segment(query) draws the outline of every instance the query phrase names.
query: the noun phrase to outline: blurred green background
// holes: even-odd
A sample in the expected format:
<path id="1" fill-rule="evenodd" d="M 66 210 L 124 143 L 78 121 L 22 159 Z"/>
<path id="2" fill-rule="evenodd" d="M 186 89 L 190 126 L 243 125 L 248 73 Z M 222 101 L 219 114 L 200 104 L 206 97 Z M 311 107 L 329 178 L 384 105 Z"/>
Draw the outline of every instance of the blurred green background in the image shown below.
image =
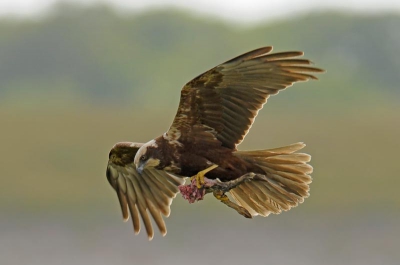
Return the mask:
<path id="1" fill-rule="evenodd" d="M 0 120 L 1 144 L 0 163 L 2 183 L 0 187 L 0 264 L 245 264 L 400 264 L 400 227 L 399 163 L 400 137 L 400 15 L 363 15 L 324 12 L 245 26 L 175 10 L 151 10 L 140 13 L 119 13 L 106 6 L 83 7 L 78 5 L 60 4 L 41 18 L 16 19 L 11 17 L 0 19 Z M 300 50 L 319 67 L 326 69 L 327 73 L 319 76 L 320 80 L 298 84 L 272 98 L 260 113 L 251 131 L 239 150 L 277 147 L 300 141 L 307 143 L 305 151 L 311 154 L 314 168 L 311 196 L 300 206 L 286 213 L 266 218 L 245 219 L 210 196 L 204 201 L 190 205 L 178 195 L 172 206 L 172 215 L 167 219 L 168 237 L 162 238 L 158 233 L 150 244 L 143 232 L 135 238 L 131 225 L 122 223 L 117 198 L 104 175 L 110 148 L 118 141 L 145 142 L 163 133 L 172 121 L 178 104 L 180 88 L 190 79 L 216 65 L 246 51 L 273 44 L 275 51 Z"/>

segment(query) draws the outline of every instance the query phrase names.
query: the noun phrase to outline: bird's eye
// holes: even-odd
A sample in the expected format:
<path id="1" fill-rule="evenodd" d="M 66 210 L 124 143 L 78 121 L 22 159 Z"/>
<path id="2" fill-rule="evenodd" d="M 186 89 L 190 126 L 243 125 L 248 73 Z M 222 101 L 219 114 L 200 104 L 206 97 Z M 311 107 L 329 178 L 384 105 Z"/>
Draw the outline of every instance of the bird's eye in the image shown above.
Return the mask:
<path id="1" fill-rule="evenodd" d="M 140 160 L 145 161 L 146 160 L 146 156 L 144 155 L 143 154 L 140 158 Z"/>

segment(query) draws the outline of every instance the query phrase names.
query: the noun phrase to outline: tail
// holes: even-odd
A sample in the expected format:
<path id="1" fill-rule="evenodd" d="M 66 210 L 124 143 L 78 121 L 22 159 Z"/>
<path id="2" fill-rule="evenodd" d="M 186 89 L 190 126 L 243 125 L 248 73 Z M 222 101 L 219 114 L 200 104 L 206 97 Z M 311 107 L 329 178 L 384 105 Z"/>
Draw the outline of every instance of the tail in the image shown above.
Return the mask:
<path id="1" fill-rule="evenodd" d="M 303 202 L 309 195 L 309 185 L 312 181 L 311 174 L 313 170 L 312 166 L 306 164 L 311 160 L 311 156 L 307 154 L 295 152 L 303 148 L 305 144 L 300 142 L 287 146 L 273 149 L 252 151 L 238 151 L 234 154 L 245 160 L 261 168 L 265 172 L 263 180 L 253 180 L 249 182 L 245 182 L 229 191 L 238 204 L 247 209 L 252 216 L 258 215 L 267 216 L 271 213 L 277 214 L 290 209 Z"/>

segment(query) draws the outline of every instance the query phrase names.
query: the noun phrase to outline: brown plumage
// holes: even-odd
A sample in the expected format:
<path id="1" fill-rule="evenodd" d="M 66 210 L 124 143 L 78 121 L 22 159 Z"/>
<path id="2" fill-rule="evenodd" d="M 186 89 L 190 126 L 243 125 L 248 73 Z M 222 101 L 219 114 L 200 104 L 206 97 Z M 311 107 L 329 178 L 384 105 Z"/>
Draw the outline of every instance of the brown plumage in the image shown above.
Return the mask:
<path id="1" fill-rule="evenodd" d="M 265 47 L 243 54 L 220 65 L 195 78 L 183 87 L 179 106 L 173 123 L 167 132 L 146 144 L 124 143 L 117 144 L 111 151 L 107 172 L 108 179 L 118 194 L 121 203 L 124 219 L 128 217 L 128 207 L 134 222 L 135 232 L 139 231 L 138 213 L 134 205 L 138 208 L 146 227 L 150 239 L 154 235 L 146 213 L 146 208 L 151 213 L 162 233 L 166 233 L 165 225 L 159 213 L 169 214 L 169 205 L 184 177 L 192 176 L 214 164 L 219 166 L 206 174 L 208 179 L 232 180 L 250 172 L 265 175 L 265 180 L 256 180 L 244 183 L 230 191 L 234 199 L 252 214 L 266 216 L 270 213 L 277 213 L 295 206 L 307 197 L 311 180 L 312 167 L 306 163 L 310 161 L 310 155 L 295 152 L 301 149 L 306 145 L 299 143 L 276 149 L 253 151 L 238 151 L 237 147 L 247 134 L 258 112 L 269 97 L 299 81 L 305 81 L 318 78 L 311 74 L 324 71 L 311 66 L 309 60 L 296 58 L 304 54 L 300 52 L 286 52 L 270 54 L 272 47 Z M 129 200 L 129 190 L 135 190 L 137 199 L 138 190 L 141 190 L 142 200 Z M 168 182 L 168 191 L 161 185 L 153 184 L 155 180 Z M 126 180 L 120 182 L 121 176 Z"/>
<path id="2" fill-rule="evenodd" d="M 141 216 L 149 239 L 152 239 L 154 233 L 149 214 L 152 216 L 162 235 L 167 234 L 166 226 L 161 214 L 168 217 L 170 213 L 170 204 L 178 192 L 178 186 L 184 183 L 184 179 L 176 177 L 165 172 L 151 168 L 145 169 L 140 175 L 136 170 L 135 166 L 133 163 L 135 154 L 143 144 L 139 143 L 134 143 L 122 142 L 116 144 L 110 152 L 106 175 L 110 184 L 115 190 L 118 196 L 122 212 L 123 218 L 126 222 L 129 218 L 129 210 L 132 220 L 135 234 L 139 233 L 140 229 L 140 225 L 139 216 Z"/>

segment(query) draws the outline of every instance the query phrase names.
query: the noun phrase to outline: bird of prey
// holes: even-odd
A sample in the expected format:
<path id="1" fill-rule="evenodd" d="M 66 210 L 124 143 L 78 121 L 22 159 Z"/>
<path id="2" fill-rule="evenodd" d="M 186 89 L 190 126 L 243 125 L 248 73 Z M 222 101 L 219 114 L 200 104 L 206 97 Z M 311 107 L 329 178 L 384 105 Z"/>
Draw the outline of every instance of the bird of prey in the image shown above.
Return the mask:
<path id="1" fill-rule="evenodd" d="M 179 191 L 178 187 L 184 183 L 186 177 L 192 177 L 198 189 L 205 185 L 207 179 L 229 182 L 249 173 L 256 174 L 264 178 L 246 181 L 228 191 L 237 204 L 252 216 L 258 215 L 267 216 L 271 213 L 278 214 L 302 203 L 309 194 L 309 185 L 312 180 L 311 175 L 313 168 L 309 165 L 310 155 L 296 152 L 304 147 L 302 142 L 279 148 L 251 151 L 240 151 L 236 148 L 241 143 L 251 127 L 257 114 L 269 97 L 297 82 L 317 78 L 312 74 L 324 71 L 312 66 L 310 60 L 299 58 L 304 52 L 296 51 L 270 53 L 273 47 L 262 47 L 234 58 L 213 68 L 191 80 L 182 88 L 178 110 L 170 128 L 162 135 L 146 143 L 121 142 L 116 144 L 110 151 L 106 174 L 108 181 L 117 193 L 124 220 L 128 220 L 130 212 L 135 233 L 140 233 L 140 216 L 150 240 L 154 234 L 150 216 L 152 216 L 162 235 L 166 234 L 167 230 L 162 215 L 169 217 L 171 201 Z M 214 195 L 222 201 L 229 199 L 225 194 Z"/>

